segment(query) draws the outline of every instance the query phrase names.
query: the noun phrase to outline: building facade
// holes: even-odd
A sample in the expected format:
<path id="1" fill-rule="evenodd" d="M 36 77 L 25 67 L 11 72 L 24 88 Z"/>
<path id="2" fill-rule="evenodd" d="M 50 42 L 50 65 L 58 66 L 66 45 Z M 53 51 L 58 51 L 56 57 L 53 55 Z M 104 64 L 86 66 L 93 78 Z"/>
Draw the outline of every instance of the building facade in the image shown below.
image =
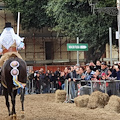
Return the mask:
<path id="1" fill-rule="evenodd" d="M 20 51 L 19 52 L 23 58 L 27 63 L 28 66 L 36 66 L 55 65 L 73 65 L 77 63 L 77 52 L 75 51 L 67 51 L 67 43 L 75 43 L 78 41 L 75 39 L 71 39 L 63 36 L 57 37 L 56 32 L 51 32 L 47 29 L 49 28 L 44 28 L 38 31 L 39 30 L 32 29 L 28 31 L 24 30 L 23 31 L 20 25 L 20 31 L 19 35 L 22 37 L 25 37 L 24 44 L 25 42 L 25 49 Z M 0 33 L 1 33 L 4 27 L 6 22 L 11 22 L 13 29 L 14 27 L 15 32 L 17 32 L 17 24 L 13 17 L 13 15 L 10 11 L 6 11 L 4 8 L 4 3 L 0 1 Z M 86 61 L 85 56 L 85 52 L 79 52 L 79 61 L 81 65 L 84 65 Z M 109 45 L 106 45 L 106 52 L 103 60 L 109 61 L 110 53 L 109 49 Z M 112 53 L 113 53 L 113 58 L 117 59 L 118 54 L 118 50 L 115 48 Z M 109 59 L 106 59 L 107 58 Z"/>

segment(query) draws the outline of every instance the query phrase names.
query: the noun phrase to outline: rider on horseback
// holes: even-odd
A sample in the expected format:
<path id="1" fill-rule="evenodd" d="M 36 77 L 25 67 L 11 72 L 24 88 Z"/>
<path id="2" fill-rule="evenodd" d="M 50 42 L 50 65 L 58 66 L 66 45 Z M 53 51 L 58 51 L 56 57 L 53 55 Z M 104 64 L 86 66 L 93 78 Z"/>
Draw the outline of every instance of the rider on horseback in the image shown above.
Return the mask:
<path id="1" fill-rule="evenodd" d="M 21 59 L 22 59 L 21 55 L 18 52 L 19 49 L 24 48 L 23 38 L 19 37 L 16 33 L 15 35 L 14 29 L 11 27 L 11 23 L 9 22 L 8 21 L 5 25 L 5 27 L 0 37 L 0 52 L 2 55 L 2 57 L 0 59 L 0 67 L 2 67 L 5 61 L 12 57 L 17 57 Z M 16 87 L 17 86 L 24 88 L 25 85 L 24 85 L 18 81 L 18 77 L 17 72 L 19 73 L 17 69 L 18 65 L 18 62 L 16 61 L 14 61 L 10 64 L 13 69 L 11 73 L 11 74 L 13 77 L 13 83 Z"/>
<path id="2" fill-rule="evenodd" d="M 16 120 L 15 102 L 15 100 L 17 93 L 17 89 L 20 88 L 21 90 L 21 95 L 20 99 L 22 104 L 22 111 L 24 111 L 24 104 L 23 106 L 24 100 L 25 88 L 27 77 L 26 63 L 25 62 L 22 58 L 18 52 L 19 49 L 24 48 L 24 46 L 23 39 L 21 38 L 16 34 L 15 33 L 12 27 L 11 28 L 11 23 L 7 23 L 6 22 L 5 27 L 0 37 L 0 51 L 2 54 L 2 56 L 0 60 L 0 66 L 2 66 L 1 71 L 1 82 L 3 86 L 3 89 L 6 101 L 6 105 L 8 109 L 9 116 L 12 115 L 13 115 L 13 119 Z M 12 96 L 11 97 L 12 105 L 12 111 L 10 111 L 9 99 L 8 95 Z"/>
<path id="3" fill-rule="evenodd" d="M 19 37 L 16 33 L 15 35 L 14 29 L 12 27 L 10 22 L 6 22 L 8 23 L 5 23 L 5 27 L 0 37 L 0 52 L 2 55 L 2 56 L 0 60 L 0 67 L 2 66 L 5 61 L 11 57 L 17 57 L 22 59 L 21 55 L 18 53 L 18 50 L 22 48 L 24 49 L 24 45 L 23 40 L 24 38 Z"/>

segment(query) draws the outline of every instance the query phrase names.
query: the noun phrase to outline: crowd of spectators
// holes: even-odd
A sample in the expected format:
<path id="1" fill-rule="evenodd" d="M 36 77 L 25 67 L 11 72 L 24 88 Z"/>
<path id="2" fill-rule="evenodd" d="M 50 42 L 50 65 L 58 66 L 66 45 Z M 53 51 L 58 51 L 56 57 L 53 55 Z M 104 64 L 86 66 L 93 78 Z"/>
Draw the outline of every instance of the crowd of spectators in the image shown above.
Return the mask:
<path id="1" fill-rule="evenodd" d="M 68 81 L 71 85 L 71 97 L 74 98 L 78 93 L 78 88 L 79 90 L 79 95 L 88 94 L 90 94 L 90 88 L 91 82 L 89 81 L 93 81 L 93 91 L 98 90 L 102 92 L 105 92 L 105 85 L 102 81 L 106 80 L 110 80 L 111 81 L 110 83 L 106 83 L 107 91 L 108 94 L 110 95 L 115 94 L 116 91 L 119 90 L 119 82 L 114 84 L 114 80 L 120 80 L 120 63 L 117 64 L 112 66 L 108 65 L 107 64 L 106 62 L 102 62 L 98 60 L 95 64 L 92 62 L 88 63 L 84 66 L 79 66 L 75 65 L 73 66 L 65 67 L 64 71 L 60 71 L 59 67 L 55 72 L 48 70 L 45 74 L 44 71 L 41 67 L 41 69 L 34 72 L 35 71 L 31 71 L 31 73 L 29 73 L 28 78 L 31 84 L 33 80 L 34 92 L 34 93 L 38 94 L 42 93 L 46 93 L 55 92 L 55 90 L 60 89 L 65 89 L 65 80 L 69 80 Z M 117 90 L 113 90 L 113 86 L 115 89 Z M 29 92 L 31 92 L 30 90 Z"/>
<path id="2" fill-rule="evenodd" d="M 45 73 L 42 67 L 41 69 L 35 71 L 31 70 L 28 74 L 27 87 L 26 85 L 27 91 L 27 93 L 30 94 L 34 93 L 36 94 L 51 93 L 58 89 L 65 89 L 66 85 L 65 83 L 66 79 L 70 85 L 71 89 L 70 88 L 71 98 L 75 99 L 74 98 L 78 95 L 78 91 L 79 91 L 79 95 L 88 94 L 90 94 L 90 89 L 91 91 L 90 85 L 91 87 L 91 82 L 89 81 L 93 81 L 93 85 L 92 83 L 93 89 L 94 91 L 98 90 L 102 92 L 105 92 L 105 87 L 107 88 L 107 92 L 109 95 L 116 94 L 115 92 L 119 91 L 120 86 L 119 82 L 114 82 L 114 80 L 120 80 L 120 63 L 116 64 L 112 66 L 109 65 L 105 62 L 104 61 L 102 62 L 98 60 L 96 63 L 91 62 L 86 64 L 85 66 L 80 66 L 76 65 L 67 67 L 65 67 L 64 71 L 60 71 L 59 67 L 55 72 L 48 70 Z M 105 85 L 103 81 L 107 81 L 105 80 L 109 80 L 112 82 L 107 82 Z"/>
<path id="3" fill-rule="evenodd" d="M 53 92 L 53 88 L 55 92 L 56 89 L 62 89 L 62 85 L 64 82 L 64 75 L 63 73 L 65 72 L 61 72 L 59 68 L 54 72 L 53 72 L 49 70 L 46 70 L 48 71 L 44 73 L 44 71 L 42 67 L 40 70 L 33 71 L 33 70 L 29 72 L 28 79 L 28 85 L 30 88 L 28 91 L 28 93 L 32 93 L 31 92 L 38 94 L 44 93 L 48 93 Z"/>

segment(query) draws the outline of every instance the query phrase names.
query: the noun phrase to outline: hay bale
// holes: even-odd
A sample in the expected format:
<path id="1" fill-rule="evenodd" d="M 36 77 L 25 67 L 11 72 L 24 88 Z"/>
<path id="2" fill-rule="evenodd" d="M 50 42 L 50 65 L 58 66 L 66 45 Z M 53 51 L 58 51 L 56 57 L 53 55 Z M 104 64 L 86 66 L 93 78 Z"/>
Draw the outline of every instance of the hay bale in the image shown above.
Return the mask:
<path id="1" fill-rule="evenodd" d="M 77 107 L 87 107 L 87 106 L 89 99 L 89 95 L 81 95 L 83 96 L 79 96 L 75 98 L 74 99 L 74 103 L 75 103 Z"/>
<path id="2" fill-rule="evenodd" d="M 60 102 L 64 102 L 66 99 L 66 91 L 64 90 L 56 90 L 55 95 L 55 102 L 59 103 Z"/>
<path id="3" fill-rule="evenodd" d="M 99 91 L 96 91 L 94 92 L 90 95 L 89 100 L 87 107 L 91 109 L 99 108 L 103 108 L 108 102 L 109 101 L 109 97 L 108 94 L 103 93 Z"/>
<path id="4" fill-rule="evenodd" d="M 108 104 L 103 108 L 108 111 L 113 111 L 119 113 L 120 113 L 120 98 L 118 96 L 112 95 L 109 100 Z"/>

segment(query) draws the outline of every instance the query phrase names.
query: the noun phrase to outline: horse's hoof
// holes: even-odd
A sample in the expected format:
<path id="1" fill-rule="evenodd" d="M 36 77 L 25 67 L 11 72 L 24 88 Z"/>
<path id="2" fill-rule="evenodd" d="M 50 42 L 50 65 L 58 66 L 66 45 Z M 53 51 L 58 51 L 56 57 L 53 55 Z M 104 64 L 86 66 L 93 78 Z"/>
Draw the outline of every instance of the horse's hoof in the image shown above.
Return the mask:
<path id="1" fill-rule="evenodd" d="M 24 111 L 21 111 L 21 115 L 22 113 L 21 117 L 22 119 L 25 118 L 24 112 L 25 113 Z"/>
<path id="2" fill-rule="evenodd" d="M 24 113 L 22 116 L 21 114 L 21 119 L 24 119 L 25 117 Z"/>
<path id="3" fill-rule="evenodd" d="M 11 112 L 10 111 L 9 116 L 13 115 L 13 112 Z"/>
<path id="4" fill-rule="evenodd" d="M 13 116 L 13 120 L 16 120 L 17 118 L 16 114 L 13 114 L 12 118 Z"/>

